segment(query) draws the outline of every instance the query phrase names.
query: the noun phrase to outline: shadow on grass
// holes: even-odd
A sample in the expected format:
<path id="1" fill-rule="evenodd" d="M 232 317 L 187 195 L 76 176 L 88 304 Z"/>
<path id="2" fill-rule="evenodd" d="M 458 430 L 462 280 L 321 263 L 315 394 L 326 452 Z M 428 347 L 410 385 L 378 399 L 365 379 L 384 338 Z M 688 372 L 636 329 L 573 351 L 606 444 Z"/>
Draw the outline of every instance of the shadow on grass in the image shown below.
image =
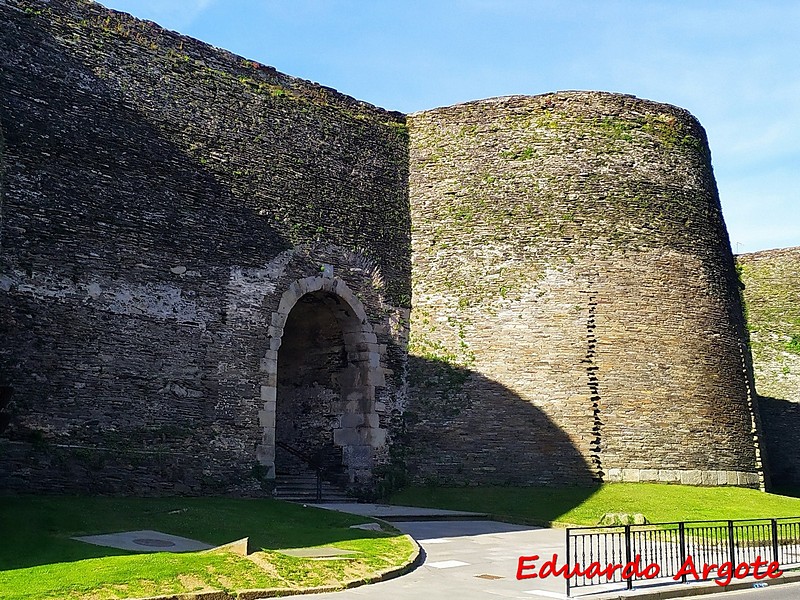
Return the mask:
<path id="1" fill-rule="evenodd" d="M 449 487 L 427 486 L 407 488 L 393 495 L 391 499 L 392 504 L 406 504 L 436 508 L 441 508 L 488 513 L 492 517 L 518 523 L 539 526 L 548 526 L 588 500 L 601 489 L 600 484 L 582 487 L 555 487 L 547 486 L 513 487 L 488 486 L 482 487 Z"/>
<path id="2" fill-rule="evenodd" d="M 253 547 L 270 550 L 284 548 L 314 546 L 358 539 L 383 537 L 388 534 L 348 528 L 354 524 L 366 522 L 368 518 L 263 499 L 185 498 L 12 497 L 2 497 L 0 501 L 0 571 L 101 557 L 137 554 L 123 550 L 98 546 L 70 539 L 74 536 L 110 533 L 144 529 L 151 529 L 219 545 L 249 536 Z"/>
<path id="3" fill-rule="evenodd" d="M 771 492 L 778 495 L 796 498 L 800 498 L 800 487 L 777 487 Z"/>

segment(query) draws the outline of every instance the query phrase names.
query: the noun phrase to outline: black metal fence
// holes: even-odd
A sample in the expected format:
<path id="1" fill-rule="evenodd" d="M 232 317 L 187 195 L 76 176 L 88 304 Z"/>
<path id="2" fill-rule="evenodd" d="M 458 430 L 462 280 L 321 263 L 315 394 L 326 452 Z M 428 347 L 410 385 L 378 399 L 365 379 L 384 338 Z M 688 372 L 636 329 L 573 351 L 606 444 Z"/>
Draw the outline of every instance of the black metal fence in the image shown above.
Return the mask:
<path id="1" fill-rule="evenodd" d="M 566 530 L 566 569 L 563 573 L 566 579 L 568 597 L 574 589 L 592 586 L 620 584 L 631 590 L 636 580 L 676 579 L 685 582 L 689 579 L 695 579 L 694 573 L 684 574 L 675 579 L 677 574 L 687 570 L 687 564 L 695 567 L 699 580 L 743 578 L 746 569 L 751 576 L 754 570 L 752 563 L 759 561 L 761 565 L 759 573 L 763 576 L 769 568 L 767 564 L 774 561 L 782 569 L 800 565 L 800 517 L 770 519 L 684 522 L 571 528 Z M 736 566 L 747 562 L 750 568 L 742 568 L 737 574 Z M 729 563 L 729 573 L 718 569 L 725 563 Z"/>

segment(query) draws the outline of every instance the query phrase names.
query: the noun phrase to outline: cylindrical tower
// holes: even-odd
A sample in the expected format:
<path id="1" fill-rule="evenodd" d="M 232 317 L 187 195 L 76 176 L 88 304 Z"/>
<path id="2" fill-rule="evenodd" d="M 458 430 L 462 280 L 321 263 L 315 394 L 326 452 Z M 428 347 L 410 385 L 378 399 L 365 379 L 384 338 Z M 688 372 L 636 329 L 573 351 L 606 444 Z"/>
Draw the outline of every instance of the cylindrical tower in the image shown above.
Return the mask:
<path id="1" fill-rule="evenodd" d="M 413 301 L 409 419 L 416 434 L 412 463 L 417 476 L 449 481 L 525 484 L 586 481 L 645 481 L 759 487 L 763 481 L 738 285 L 703 128 L 686 110 L 625 95 L 591 92 L 566 92 L 532 97 L 504 97 L 427 111 L 410 115 Z"/>

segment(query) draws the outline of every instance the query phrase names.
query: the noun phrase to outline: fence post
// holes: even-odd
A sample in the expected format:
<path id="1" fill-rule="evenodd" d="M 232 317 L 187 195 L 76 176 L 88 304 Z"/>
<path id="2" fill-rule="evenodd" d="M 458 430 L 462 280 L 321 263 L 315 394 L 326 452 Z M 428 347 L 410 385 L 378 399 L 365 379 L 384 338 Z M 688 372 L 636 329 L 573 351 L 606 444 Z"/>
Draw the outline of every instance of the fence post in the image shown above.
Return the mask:
<path id="1" fill-rule="evenodd" d="M 625 525 L 624 528 L 625 545 L 626 563 L 628 565 L 631 561 L 631 525 Z M 631 573 L 631 577 L 628 578 L 626 582 L 626 590 L 632 590 L 633 575 Z"/>
<path id="2" fill-rule="evenodd" d="M 773 560 L 779 564 L 780 564 L 779 557 L 778 530 L 776 518 L 771 519 L 772 545 L 773 555 Z"/>
<path id="3" fill-rule="evenodd" d="M 681 567 L 685 564 L 687 556 L 686 540 L 685 533 L 685 523 L 680 521 L 679 526 L 679 533 L 680 553 Z M 681 583 L 687 583 L 687 577 L 685 573 L 681 577 Z"/>
<path id="4" fill-rule="evenodd" d="M 570 564 L 571 560 L 570 549 L 570 530 L 568 527 L 566 530 L 566 560 L 565 558 L 567 573 L 571 572 L 570 571 Z M 570 577 L 566 577 L 566 596 L 570 598 Z"/>
<path id="5" fill-rule="evenodd" d="M 729 519 L 728 524 L 728 533 L 729 539 L 730 557 L 731 567 L 733 570 L 736 566 L 736 549 L 734 535 L 734 530 L 733 521 Z"/>

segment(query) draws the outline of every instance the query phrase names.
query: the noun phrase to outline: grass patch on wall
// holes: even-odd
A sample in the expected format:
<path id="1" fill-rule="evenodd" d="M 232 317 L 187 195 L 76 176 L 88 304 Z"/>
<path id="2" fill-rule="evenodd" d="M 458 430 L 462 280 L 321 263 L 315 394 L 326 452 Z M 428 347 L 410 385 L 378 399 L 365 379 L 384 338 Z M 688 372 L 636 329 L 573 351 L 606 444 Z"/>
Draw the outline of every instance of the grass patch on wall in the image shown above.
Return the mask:
<path id="1" fill-rule="evenodd" d="M 554 523 L 580 525 L 595 525 L 605 513 L 642 513 L 652 522 L 759 518 L 800 515 L 800 499 L 735 487 L 702 488 L 682 485 L 619 483 L 592 487 L 587 497 L 587 488 L 573 487 L 452 487 L 409 487 L 392 496 L 391 503 L 437 508 L 483 512 L 511 521 L 540 524 Z"/>
<path id="2" fill-rule="evenodd" d="M 344 582 L 406 563 L 412 551 L 411 543 L 397 532 L 378 532 L 350 529 L 350 525 L 370 521 L 362 517 L 264 499 L 178 498 L 151 498 L 0 497 L 0 598 L 7 600 L 88 599 L 99 600 L 183 593 L 202 590 L 234 591 L 238 589 L 283 588 L 299 589 L 322 585 L 341 586 Z M 257 552 L 247 558 L 233 554 L 183 553 L 136 553 L 93 545 L 70 539 L 74 536 L 147 529 L 193 538 L 216 546 L 248 536 Z M 284 555 L 278 549 L 329 546 L 358 552 L 347 560 L 312 560 Z"/>

